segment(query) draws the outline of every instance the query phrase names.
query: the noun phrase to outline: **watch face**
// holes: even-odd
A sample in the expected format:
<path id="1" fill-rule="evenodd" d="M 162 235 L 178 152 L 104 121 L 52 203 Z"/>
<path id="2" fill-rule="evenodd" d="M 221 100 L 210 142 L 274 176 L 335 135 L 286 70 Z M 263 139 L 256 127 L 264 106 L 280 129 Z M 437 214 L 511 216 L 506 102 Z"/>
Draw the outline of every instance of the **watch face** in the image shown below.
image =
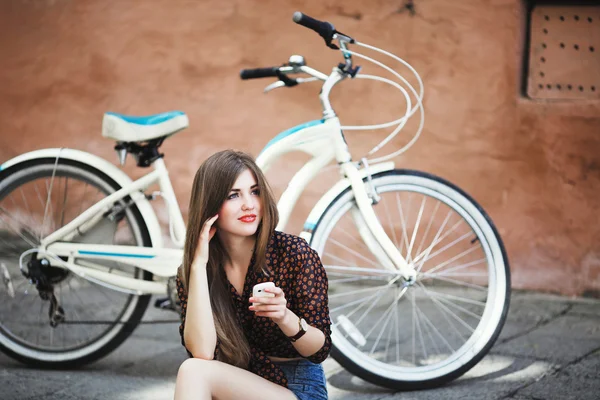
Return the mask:
<path id="1" fill-rule="evenodd" d="M 304 329 L 304 331 L 308 330 L 308 323 L 302 318 L 300 321 L 300 325 L 303 331 Z"/>

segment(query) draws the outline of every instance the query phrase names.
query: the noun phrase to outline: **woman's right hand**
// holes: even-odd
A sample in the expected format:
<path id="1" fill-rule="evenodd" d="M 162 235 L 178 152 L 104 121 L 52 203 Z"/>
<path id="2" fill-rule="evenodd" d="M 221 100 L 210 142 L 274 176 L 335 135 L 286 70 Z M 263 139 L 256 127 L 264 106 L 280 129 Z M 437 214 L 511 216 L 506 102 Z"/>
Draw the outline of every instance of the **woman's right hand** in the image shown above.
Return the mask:
<path id="1" fill-rule="evenodd" d="M 209 254 L 209 243 L 211 239 L 212 239 L 216 232 L 216 227 L 213 226 L 214 222 L 218 219 L 218 214 L 205 221 L 201 231 L 196 250 L 194 260 L 192 265 L 205 266 L 207 265 Z"/>

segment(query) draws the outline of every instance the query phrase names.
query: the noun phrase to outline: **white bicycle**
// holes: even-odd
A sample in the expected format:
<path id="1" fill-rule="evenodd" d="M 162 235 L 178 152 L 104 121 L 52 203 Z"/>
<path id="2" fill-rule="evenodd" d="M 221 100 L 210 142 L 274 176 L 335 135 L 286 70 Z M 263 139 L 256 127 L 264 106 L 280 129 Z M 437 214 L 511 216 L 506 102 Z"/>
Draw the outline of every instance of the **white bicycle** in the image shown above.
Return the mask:
<path id="1" fill-rule="evenodd" d="M 342 130 L 397 126 L 370 154 L 391 140 L 418 109 L 421 116 L 421 127 L 409 145 L 415 141 L 422 128 L 422 84 L 412 67 L 421 87 L 418 94 L 400 74 L 376 60 L 350 50 L 349 44 L 365 47 L 406 64 L 400 58 L 336 31 L 331 24 L 296 13 L 294 21 L 319 33 L 330 48 L 339 48 L 345 60 L 328 75 L 307 66 L 301 56 L 294 56 L 282 67 L 243 70 L 242 79 L 278 77 L 266 90 L 313 81 L 324 81 L 320 95 L 324 118 L 287 130 L 271 140 L 256 160 L 266 172 L 276 159 L 293 150 L 308 153 L 313 157 L 294 175 L 278 203 L 280 218 L 279 231 L 284 229 L 298 197 L 322 168 L 335 159 L 344 177 L 326 192 L 311 211 L 301 234 L 320 255 L 328 274 L 334 358 L 349 371 L 370 382 L 396 389 L 426 388 L 452 380 L 473 367 L 490 349 L 504 324 L 509 305 L 510 275 L 504 246 L 490 218 L 472 198 L 453 184 L 430 174 L 395 168 L 393 162 L 384 161 L 400 153 L 353 163 Z M 175 309 L 174 275 L 181 262 L 185 225 L 159 147 L 166 138 L 188 126 L 188 118 L 180 111 L 145 117 L 130 117 L 107 112 L 103 121 L 103 136 L 116 140 L 121 165 L 130 152 L 140 165 L 154 170 L 134 182 L 113 164 L 91 154 L 71 149 L 45 149 L 24 154 L 0 165 L 0 264 L 3 282 L 0 286 L 0 349 L 11 357 L 36 366 L 71 367 L 96 360 L 119 346 L 140 322 L 152 294 L 168 294 L 168 299 L 160 306 Z M 367 127 L 342 127 L 328 99 L 332 88 L 348 78 L 369 79 L 387 83 L 402 91 L 407 103 L 405 116 L 393 122 Z M 159 196 L 165 200 L 169 215 L 170 236 L 177 248 L 164 248 L 160 225 L 150 202 Z M 402 84 L 386 78 L 362 74 L 353 65 L 353 55 L 372 62 L 391 72 Z M 152 184 L 158 184 L 160 192 L 146 193 Z M 306 74 L 308 78 L 291 78 L 295 74 Z M 413 107 L 410 94 L 417 100 Z"/>

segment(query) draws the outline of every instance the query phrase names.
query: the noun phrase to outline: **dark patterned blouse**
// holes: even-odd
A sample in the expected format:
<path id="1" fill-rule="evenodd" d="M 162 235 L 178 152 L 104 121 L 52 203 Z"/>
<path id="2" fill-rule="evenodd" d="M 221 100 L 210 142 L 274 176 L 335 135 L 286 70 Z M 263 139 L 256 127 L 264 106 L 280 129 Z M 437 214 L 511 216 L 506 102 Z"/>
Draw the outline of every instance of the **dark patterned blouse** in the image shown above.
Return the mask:
<path id="1" fill-rule="evenodd" d="M 329 311 L 328 304 L 328 282 L 325 270 L 317 253 L 302 238 L 281 232 L 275 231 L 269 243 L 266 255 L 266 263 L 271 275 L 266 277 L 262 272 L 255 273 L 253 256 L 244 283 L 242 296 L 238 294 L 233 285 L 229 283 L 231 296 L 236 312 L 237 319 L 243 330 L 251 348 L 250 371 L 277 384 L 287 387 L 287 380 L 282 370 L 266 356 L 287 358 L 302 357 L 282 331 L 270 318 L 256 316 L 249 308 L 253 285 L 260 283 L 272 281 L 283 290 L 287 303 L 287 307 L 298 316 L 304 318 L 308 324 L 322 331 L 325 336 L 325 342 L 322 348 L 312 355 L 305 358 L 315 363 L 322 363 L 328 356 L 331 348 Z M 178 292 L 181 303 L 181 316 L 182 322 L 179 329 L 183 346 L 185 346 L 183 335 L 187 305 L 187 295 L 181 282 L 177 279 Z M 215 352 L 215 359 L 219 349 L 218 340 Z"/>

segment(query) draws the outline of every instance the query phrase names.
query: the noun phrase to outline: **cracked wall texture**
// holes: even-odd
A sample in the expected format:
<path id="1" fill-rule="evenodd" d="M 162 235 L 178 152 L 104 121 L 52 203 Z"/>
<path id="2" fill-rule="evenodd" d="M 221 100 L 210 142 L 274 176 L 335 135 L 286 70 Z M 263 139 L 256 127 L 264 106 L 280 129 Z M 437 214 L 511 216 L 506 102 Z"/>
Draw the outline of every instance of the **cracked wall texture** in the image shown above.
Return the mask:
<path id="1" fill-rule="evenodd" d="M 4 126 L 0 135 L 0 160 L 5 160 L 20 153 L 40 148 L 65 146 L 87 151 L 115 161 L 111 143 L 100 136 L 101 116 L 107 110 L 140 116 L 175 109 L 188 112 L 191 127 L 170 139 L 162 147 L 181 206 L 186 215 L 191 183 L 197 166 L 213 152 L 230 146 L 256 155 L 274 134 L 304 121 L 321 118 L 316 83 L 261 95 L 267 80 L 243 82 L 237 78 L 240 68 L 279 65 L 292 54 L 304 54 L 310 66 L 327 72 L 340 61 L 339 54 L 324 47 L 319 36 L 290 22 L 296 9 L 334 23 L 339 30 L 405 58 L 419 71 L 425 83 L 425 130 L 414 148 L 395 160 L 398 167 L 422 170 L 444 177 L 467 191 L 488 211 L 504 239 L 511 263 L 514 287 L 581 295 L 600 291 L 600 231 L 598 227 L 600 166 L 600 107 L 597 101 L 534 102 L 520 96 L 522 55 L 525 19 L 522 3 L 516 0 L 470 1 L 415 0 L 416 16 L 402 10 L 403 1 L 213 1 L 8 0 L 0 3 L 0 120 Z M 332 100 L 345 124 L 385 122 L 399 117 L 403 111 L 402 96 L 378 84 L 352 80 L 340 86 Z M 296 234 L 318 196 L 338 177 L 330 168 L 303 195 L 287 230 Z M 292 154 L 268 175 L 278 195 L 290 177 L 306 158 Z M 384 134 L 348 132 L 348 140 L 356 157 L 363 155 Z M 405 133 L 392 143 L 395 149 L 408 141 L 416 125 L 412 120 Z M 135 177 L 143 174 L 130 160 L 125 170 Z M 381 72 L 361 62 L 367 72 Z M 166 213 L 159 207 L 159 217 L 166 222 Z"/>

